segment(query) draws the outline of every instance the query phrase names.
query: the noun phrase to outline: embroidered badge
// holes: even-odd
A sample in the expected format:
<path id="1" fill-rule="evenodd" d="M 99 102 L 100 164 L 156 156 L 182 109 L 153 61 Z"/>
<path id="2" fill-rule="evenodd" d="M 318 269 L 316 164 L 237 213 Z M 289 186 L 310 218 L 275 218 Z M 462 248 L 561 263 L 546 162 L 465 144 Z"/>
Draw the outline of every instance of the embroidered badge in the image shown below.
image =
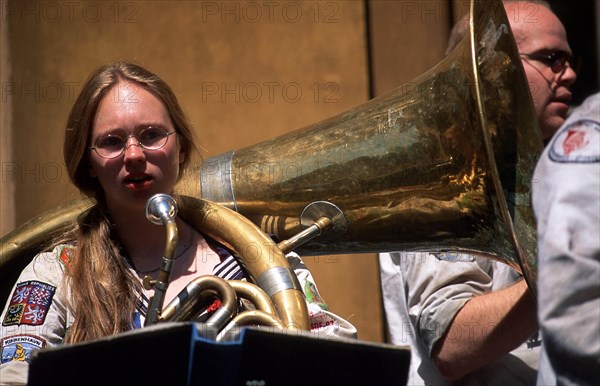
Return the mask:
<path id="1" fill-rule="evenodd" d="M 553 139 L 549 152 L 549 156 L 553 161 L 565 163 L 570 162 L 581 163 L 600 162 L 600 123 L 590 120 L 581 120 L 573 123 L 557 133 Z"/>
<path id="2" fill-rule="evenodd" d="M 18 283 L 10 299 L 6 314 L 2 324 L 3 326 L 20 325 L 40 325 L 44 323 L 48 311 L 52 302 L 56 287 L 39 281 L 27 281 Z"/>
<path id="3" fill-rule="evenodd" d="M 328 306 L 321 297 L 314 284 L 310 281 L 306 281 L 304 287 L 304 292 L 308 303 L 313 303 L 317 305 L 324 310 L 328 310 Z"/>
<path id="4" fill-rule="evenodd" d="M 1 351 L 1 357 L 0 362 L 2 364 L 13 361 L 25 361 L 29 362 L 31 353 L 32 351 L 40 349 L 46 346 L 46 341 L 41 337 L 30 335 L 17 335 L 17 336 L 4 337 L 0 343 Z"/>
<path id="5" fill-rule="evenodd" d="M 68 271 L 71 271 L 71 265 L 72 259 L 75 253 L 75 249 L 69 246 L 64 246 L 66 247 L 63 247 L 60 253 L 60 260 L 65 267 Z"/>

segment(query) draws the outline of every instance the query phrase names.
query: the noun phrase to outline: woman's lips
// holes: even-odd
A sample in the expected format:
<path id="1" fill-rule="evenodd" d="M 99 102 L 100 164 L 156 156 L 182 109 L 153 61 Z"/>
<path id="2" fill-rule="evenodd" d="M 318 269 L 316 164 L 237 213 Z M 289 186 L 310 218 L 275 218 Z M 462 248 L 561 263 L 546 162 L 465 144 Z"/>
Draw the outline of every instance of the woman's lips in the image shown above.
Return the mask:
<path id="1" fill-rule="evenodd" d="M 125 177 L 124 182 L 125 186 L 132 189 L 141 189 L 146 187 L 150 185 L 152 181 L 152 178 L 148 175 L 139 175 L 135 176 L 132 175 Z"/>

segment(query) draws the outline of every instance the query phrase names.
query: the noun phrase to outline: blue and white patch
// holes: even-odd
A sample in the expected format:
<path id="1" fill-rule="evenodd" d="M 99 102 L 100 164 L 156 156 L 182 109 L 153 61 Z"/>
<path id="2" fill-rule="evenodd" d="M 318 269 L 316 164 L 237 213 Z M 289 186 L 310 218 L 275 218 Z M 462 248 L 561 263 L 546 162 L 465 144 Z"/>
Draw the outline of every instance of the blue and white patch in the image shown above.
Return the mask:
<path id="1" fill-rule="evenodd" d="M 21 282 L 16 285 L 12 295 L 3 321 L 1 326 L 26 325 L 36 326 L 43 324 L 51 306 L 56 287 L 50 284 L 34 280 Z"/>
<path id="2" fill-rule="evenodd" d="M 32 335 L 17 335 L 3 338 L 0 343 L 1 353 L 0 362 L 2 364 L 13 361 L 22 361 L 29 362 L 32 352 L 40 349 L 46 346 L 46 341 L 40 337 Z"/>
<path id="3" fill-rule="evenodd" d="M 581 120 L 574 122 L 558 132 L 552 141 L 549 151 L 549 155 L 550 159 L 556 162 L 567 163 L 591 163 L 600 161 L 600 123 L 592 120 Z"/>
<path id="4" fill-rule="evenodd" d="M 461 252 L 445 251 L 447 252 L 433 252 L 429 254 L 433 256 L 438 260 L 441 260 L 451 262 L 474 262 L 476 257 L 472 254 Z"/>

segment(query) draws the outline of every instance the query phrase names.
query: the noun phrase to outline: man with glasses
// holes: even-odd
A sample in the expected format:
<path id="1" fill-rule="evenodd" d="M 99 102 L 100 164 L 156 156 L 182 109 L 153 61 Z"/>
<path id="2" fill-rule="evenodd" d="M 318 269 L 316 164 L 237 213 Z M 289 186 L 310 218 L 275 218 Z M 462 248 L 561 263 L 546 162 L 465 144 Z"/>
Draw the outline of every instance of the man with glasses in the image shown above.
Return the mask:
<path id="1" fill-rule="evenodd" d="M 540 343 L 537 334 L 536 304 L 521 276 L 506 265 L 478 256 L 422 253 L 394 252 L 380 254 L 382 288 L 387 322 L 392 343 L 411 346 L 412 356 L 408 385 L 446 385 L 459 380 L 461 384 L 488 385 L 535 385 Z M 544 141 L 548 142 L 566 119 L 571 98 L 570 87 L 576 78 L 563 25 L 545 2 L 535 1 L 505 1 L 504 5 L 521 57 Z M 449 42 L 449 53 L 468 29 L 468 16 L 454 26 Z"/>
<path id="2" fill-rule="evenodd" d="M 544 142 L 548 142 L 552 136 L 565 121 L 572 95 L 570 88 L 575 81 L 577 65 L 574 61 L 571 50 L 568 43 L 565 29 L 546 1 L 533 0 L 525 1 L 520 0 L 512 1 L 504 0 L 504 6 L 522 61 L 524 71 L 527 78 L 535 109 Z M 468 29 L 468 16 L 465 16 L 453 27 L 446 52 L 447 55 L 458 43 Z"/>
<path id="3" fill-rule="evenodd" d="M 549 8 L 541 4 L 531 4 L 521 1 L 507 2 L 505 6 L 521 58 L 533 100 L 543 138 L 546 144 L 566 120 L 572 95 L 570 89 L 576 78 L 575 68 L 572 58 L 572 53 L 568 43 L 565 30 L 558 18 L 551 12 Z M 523 19 L 526 15 L 533 15 L 529 17 L 540 22 L 528 23 Z M 520 17 L 518 21 L 513 21 L 513 17 Z M 537 11 L 532 13 L 532 7 L 536 7 Z"/>

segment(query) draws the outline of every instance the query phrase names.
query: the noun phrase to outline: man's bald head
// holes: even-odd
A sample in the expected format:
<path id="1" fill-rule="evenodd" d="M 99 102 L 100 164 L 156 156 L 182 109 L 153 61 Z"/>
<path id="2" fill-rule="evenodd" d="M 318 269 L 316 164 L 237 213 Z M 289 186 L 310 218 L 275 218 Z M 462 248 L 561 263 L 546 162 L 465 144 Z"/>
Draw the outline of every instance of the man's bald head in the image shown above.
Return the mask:
<path id="1" fill-rule="evenodd" d="M 546 142 L 562 124 L 566 118 L 572 95 L 569 89 L 576 79 L 576 75 L 570 64 L 560 73 L 553 73 L 551 61 L 557 56 L 569 57 L 572 53 L 567 41 L 567 36 L 564 27 L 546 1 L 532 0 L 504 0 L 503 4 L 524 68 L 543 138 Z M 451 31 L 446 54 L 456 47 L 469 28 L 469 18 L 467 14 L 457 22 Z"/>

